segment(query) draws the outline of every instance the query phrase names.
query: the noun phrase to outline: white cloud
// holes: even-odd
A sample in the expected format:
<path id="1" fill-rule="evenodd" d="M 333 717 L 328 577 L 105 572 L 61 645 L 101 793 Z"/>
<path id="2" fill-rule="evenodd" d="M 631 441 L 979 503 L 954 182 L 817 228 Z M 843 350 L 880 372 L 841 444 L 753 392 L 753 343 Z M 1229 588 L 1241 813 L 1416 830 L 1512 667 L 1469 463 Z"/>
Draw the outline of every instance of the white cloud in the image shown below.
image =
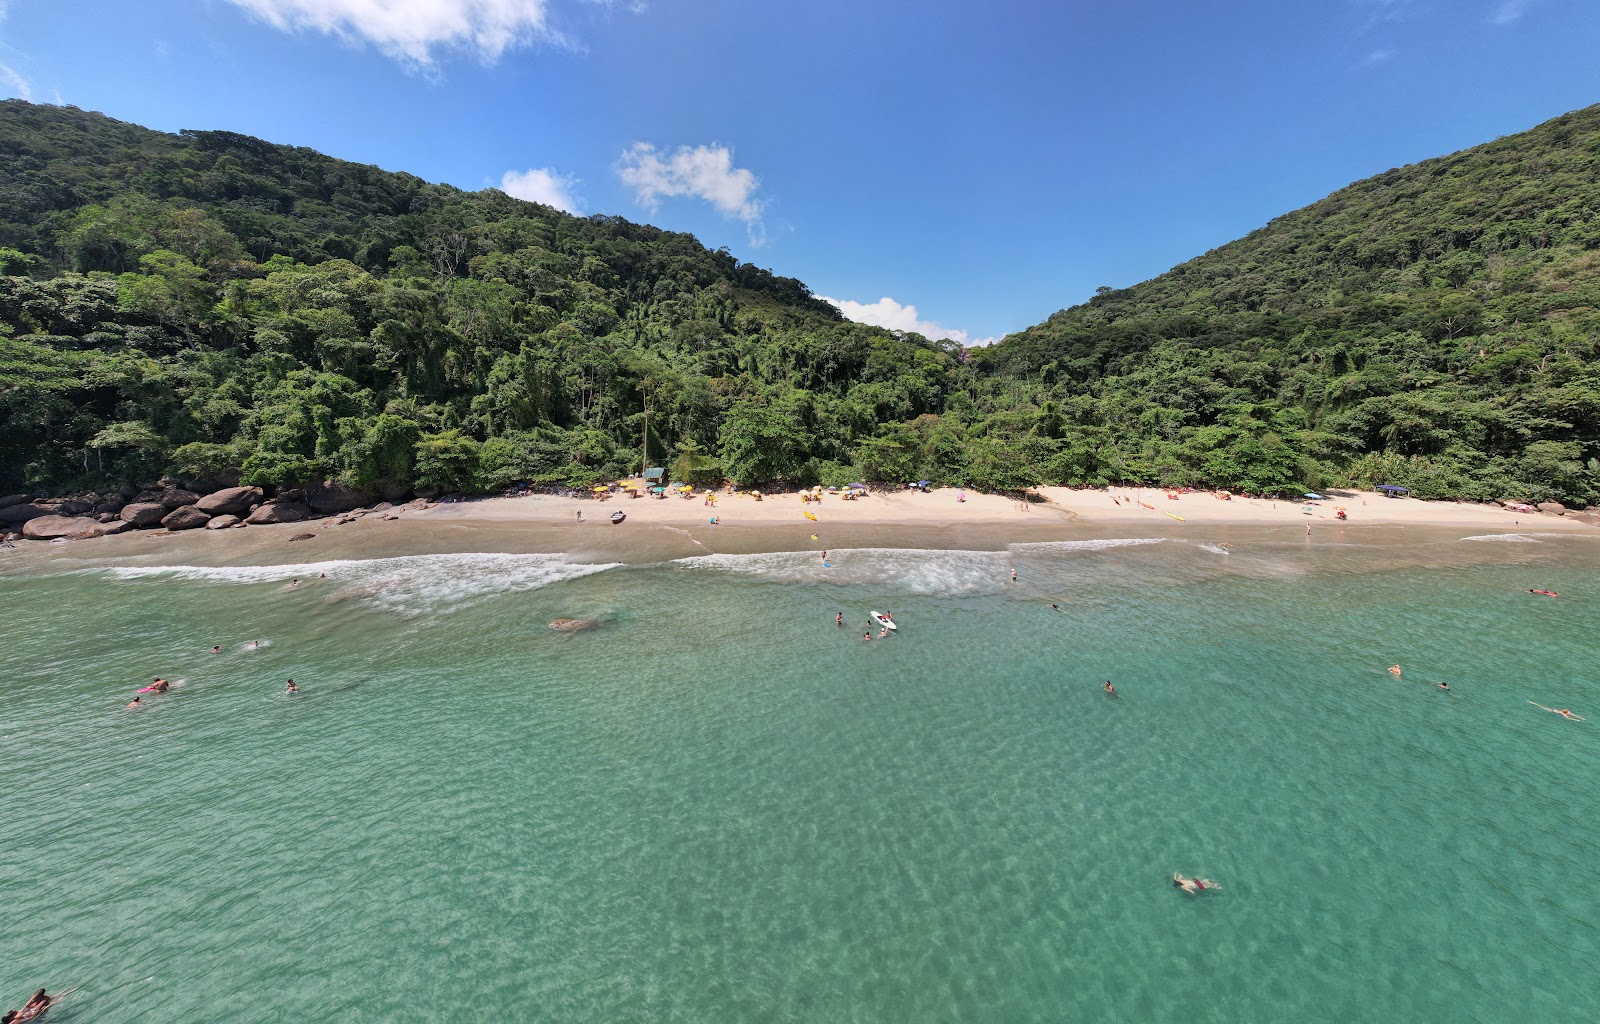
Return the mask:
<path id="1" fill-rule="evenodd" d="M 921 320 L 916 305 L 903 305 L 889 297 L 884 297 L 874 303 L 862 303 L 823 296 L 817 297 L 839 308 L 846 318 L 855 322 L 903 332 L 914 332 L 933 340 L 951 339 L 965 346 L 987 345 L 998 339 L 992 337 L 972 339 L 967 331 L 946 328 L 934 322 Z"/>
<path id="2" fill-rule="evenodd" d="M 315 30 L 349 40 L 364 39 L 389 56 L 422 67 L 432 67 L 437 47 L 473 51 L 485 62 L 494 62 L 508 49 L 525 44 L 536 38 L 557 39 L 547 20 L 548 0 L 227 0 L 275 28 L 285 32 Z"/>
<path id="3" fill-rule="evenodd" d="M 0 65 L 0 96 L 9 95 L 25 100 L 32 101 L 32 91 L 30 83 L 19 73 L 9 66 Z"/>
<path id="4" fill-rule="evenodd" d="M 1492 23 L 1498 25 L 1507 25 L 1519 20 L 1533 4 L 1535 0 L 1502 0 L 1491 18 Z"/>
<path id="5" fill-rule="evenodd" d="M 765 230 L 762 218 L 763 202 L 755 196 L 760 183 L 751 171 L 733 166 L 731 149 L 724 146 L 682 146 L 664 157 L 651 144 L 639 142 L 623 152 L 618 168 L 620 180 L 634 190 L 636 201 L 654 212 L 663 197 L 692 197 L 705 200 L 725 216 L 738 219 L 746 225 L 752 243 L 759 245 L 765 242 Z"/>
<path id="6" fill-rule="evenodd" d="M 1398 51 L 1393 49 L 1378 49 L 1370 52 L 1358 62 L 1357 67 L 1368 67 L 1387 62 L 1392 60 L 1398 55 Z"/>
<path id="7" fill-rule="evenodd" d="M 580 182 L 577 178 L 559 175 L 553 168 L 532 168 L 525 171 L 507 171 L 503 176 L 500 187 L 503 192 L 515 198 L 541 203 L 574 214 L 582 214 L 581 204 L 575 191 Z"/>

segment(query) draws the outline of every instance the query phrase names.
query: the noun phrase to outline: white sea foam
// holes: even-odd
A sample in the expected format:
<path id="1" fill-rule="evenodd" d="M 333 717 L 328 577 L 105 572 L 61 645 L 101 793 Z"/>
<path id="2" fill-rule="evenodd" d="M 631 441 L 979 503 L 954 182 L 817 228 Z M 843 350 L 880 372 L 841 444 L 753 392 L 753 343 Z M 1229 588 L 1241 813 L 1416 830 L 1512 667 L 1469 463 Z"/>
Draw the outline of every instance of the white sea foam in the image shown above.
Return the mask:
<path id="1" fill-rule="evenodd" d="M 1092 552 L 1134 546 L 1140 546 L 1164 543 L 1167 538 L 1100 538 L 1093 539 L 1019 543 L 1010 545 L 1010 550 L 1019 553 L 1042 554 L 1065 554 L 1077 552 Z"/>
<path id="2" fill-rule="evenodd" d="M 1540 543 L 1535 538 L 1517 533 L 1509 534 L 1483 535 L 1469 536 L 1461 539 L 1465 541 L 1490 542 L 1531 543 Z"/>
<path id="3" fill-rule="evenodd" d="M 1201 549 L 1214 554 L 1225 556 L 1230 554 L 1229 550 L 1218 545 L 1204 543 L 1199 545 Z"/>
<path id="4" fill-rule="evenodd" d="M 754 576 L 781 583 L 825 583 L 855 586 L 878 584 L 921 594 L 938 595 L 967 595 L 994 591 L 1009 583 L 1010 553 L 1003 551 L 985 551 L 883 548 L 830 549 L 828 566 L 822 565 L 819 552 L 782 552 L 758 554 L 718 554 L 681 558 L 669 563 L 679 568 Z"/>
<path id="5" fill-rule="evenodd" d="M 405 613 L 416 613 L 429 608 L 452 605 L 490 595 L 533 590 L 615 568 L 619 563 L 575 563 L 558 554 L 453 553 L 404 556 L 364 560 L 335 560 L 277 565 L 220 566 L 171 565 L 109 568 L 101 571 L 115 579 L 130 580 L 160 578 L 222 584 L 280 583 L 300 579 L 299 593 L 320 594 L 329 604 L 352 600 Z"/>

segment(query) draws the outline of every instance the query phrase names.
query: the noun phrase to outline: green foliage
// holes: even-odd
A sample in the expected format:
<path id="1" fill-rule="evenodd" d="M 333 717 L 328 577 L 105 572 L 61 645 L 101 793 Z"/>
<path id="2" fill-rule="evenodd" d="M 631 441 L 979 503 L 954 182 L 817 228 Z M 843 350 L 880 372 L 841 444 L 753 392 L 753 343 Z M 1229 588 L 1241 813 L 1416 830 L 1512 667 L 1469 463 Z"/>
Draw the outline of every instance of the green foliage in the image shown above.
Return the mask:
<path id="1" fill-rule="evenodd" d="M 489 190 L 475 194 L 226 132 L 156 133 L 76 109 L 1 102 L 0 106 L 0 491 L 125 482 L 160 471 L 282 485 L 332 477 L 363 488 L 498 489 L 525 482 L 588 485 L 652 461 L 697 484 L 724 474 L 746 484 L 923 480 L 1004 491 L 1041 483 L 1211 485 L 1267 494 L 1350 483 L 1401 483 L 1420 496 L 1590 501 L 1600 497 L 1600 204 L 1600 106 L 1577 112 L 1512 138 L 1363 181 L 1142 285 L 1097 295 L 985 350 L 848 323 L 803 286 L 676 234 L 610 217 L 577 218 Z"/>

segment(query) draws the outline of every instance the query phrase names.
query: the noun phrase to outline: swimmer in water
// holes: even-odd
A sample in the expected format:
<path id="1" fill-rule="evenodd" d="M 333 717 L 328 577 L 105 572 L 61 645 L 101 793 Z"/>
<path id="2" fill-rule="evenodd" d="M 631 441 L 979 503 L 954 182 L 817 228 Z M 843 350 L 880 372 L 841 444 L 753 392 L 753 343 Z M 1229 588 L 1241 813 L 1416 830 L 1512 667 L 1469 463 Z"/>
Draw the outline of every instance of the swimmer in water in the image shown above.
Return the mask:
<path id="1" fill-rule="evenodd" d="M 889 632 L 887 626 L 885 626 L 880 630 L 879 638 L 886 638 Z"/>
<path id="2" fill-rule="evenodd" d="M 215 654 L 220 653 L 222 649 L 220 645 L 212 647 L 211 653 Z"/>
<path id="3" fill-rule="evenodd" d="M 1050 603 L 1049 606 L 1052 610 L 1059 610 L 1058 605 L 1054 603 Z"/>
<path id="4" fill-rule="evenodd" d="M 154 687 L 154 692 L 159 693 L 165 693 L 170 689 L 170 684 L 167 680 L 163 679 L 157 682 Z"/>
<path id="5" fill-rule="evenodd" d="M 1389 667 L 1387 672 L 1398 679 L 1402 676 L 1402 670 L 1400 665 L 1396 664 Z"/>
<path id="6" fill-rule="evenodd" d="M 1447 682 L 1441 681 L 1436 684 L 1438 689 L 1445 692 L 1451 692 Z"/>
<path id="7" fill-rule="evenodd" d="M 1545 706 L 1529 700 L 1529 703 L 1544 710 L 1557 714 L 1570 721 L 1576 721 L 1581 722 L 1586 719 L 1576 715 L 1567 709 L 1557 709 Z"/>
<path id="8" fill-rule="evenodd" d="M 1011 579 L 1013 582 L 1017 581 L 1017 572 L 1014 567 L 1011 571 Z"/>
<path id="9" fill-rule="evenodd" d="M 291 581 L 290 588 L 297 588 L 299 584 L 299 580 L 296 578 Z"/>
<path id="10" fill-rule="evenodd" d="M 842 626 L 842 612 L 836 612 L 836 626 Z"/>
<path id="11" fill-rule="evenodd" d="M 289 679 L 286 688 L 286 693 L 298 693 L 298 687 L 293 679 Z"/>
<path id="12" fill-rule="evenodd" d="M 1103 688 L 1106 694 L 1113 697 L 1120 696 L 1110 680 L 1106 680 L 1103 685 Z"/>
<path id="13" fill-rule="evenodd" d="M 139 708 L 143 707 L 143 698 L 139 696 L 135 696 L 135 698 L 125 706 L 129 709 Z"/>
<path id="14" fill-rule="evenodd" d="M 1181 874 L 1175 873 L 1172 877 L 1173 884 L 1182 891 L 1193 894 L 1210 891 L 1220 891 L 1220 886 L 1210 880 L 1198 878 L 1184 878 Z"/>
<path id="15" fill-rule="evenodd" d="M 864 633 L 863 638 L 864 641 L 871 641 L 872 637 L 869 630 L 869 632 Z"/>

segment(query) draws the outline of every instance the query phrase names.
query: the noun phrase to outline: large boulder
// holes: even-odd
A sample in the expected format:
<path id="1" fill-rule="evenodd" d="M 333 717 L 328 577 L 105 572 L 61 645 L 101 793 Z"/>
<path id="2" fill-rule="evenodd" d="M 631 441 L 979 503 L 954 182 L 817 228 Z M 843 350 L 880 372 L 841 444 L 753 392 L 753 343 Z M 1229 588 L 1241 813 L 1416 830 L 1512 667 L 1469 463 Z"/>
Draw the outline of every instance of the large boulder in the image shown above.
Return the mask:
<path id="1" fill-rule="evenodd" d="M 212 518 L 205 524 L 205 528 L 209 530 L 215 530 L 224 529 L 243 522 L 237 515 L 229 514 L 221 514 Z"/>
<path id="2" fill-rule="evenodd" d="M 35 518 L 60 514 L 56 508 L 37 503 L 29 503 L 14 505 L 0 509 L 0 524 L 16 526 Z"/>
<path id="3" fill-rule="evenodd" d="M 293 523 L 302 521 L 314 514 L 310 507 L 302 503 L 281 501 L 264 503 L 246 518 L 245 522 L 251 525 Z"/>
<path id="4" fill-rule="evenodd" d="M 158 525 L 170 510 L 158 502 L 135 502 L 125 506 L 119 514 L 123 521 L 135 527 L 146 527 Z"/>
<path id="5" fill-rule="evenodd" d="M 96 501 L 88 498 L 80 497 L 67 497 L 56 499 L 49 499 L 34 503 L 41 507 L 50 509 L 53 514 L 65 516 L 75 516 L 90 512 L 94 508 Z"/>
<path id="6" fill-rule="evenodd" d="M 1559 515 L 1565 514 L 1567 510 L 1565 506 L 1558 502 L 1540 502 L 1535 507 L 1541 512 Z"/>
<path id="7" fill-rule="evenodd" d="M 91 512 L 96 515 L 109 513 L 114 516 L 126 506 L 127 502 L 119 497 L 102 500 L 93 507 Z"/>
<path id="8" fill-rule="evenodd" d="M 139 488 L 131 484 L 124 484 L 119 489 L 119 495 L 126 501 L 132 501 L 140 492 Z"/>
<path id="9" fill-rule="evenodd" d="M 194 506 L 201 510 L 214 515 L 244 515 L 253 506 L 261 503 L 265 497 L 260 487 L 250 487 L 235 487 L 218 490 L 199 499 Z"/>
<path id="10" fill-rule="evenodd" d="M 212 516 L 191 504 L 178 507 L 166 515 L 161 521 L 161 525 L 167 529 L 172 531 L 200 528 L 207 525 Z"/>
<path id="11" fill-rule="evenodd" d="M 438 498 L 442 492 L 441 488 L 429 486 L 419 486 L 414 489 L 414 493 L 417 498 L 432 500 Z"/>
<path id="12" fill-rule="evenodd" d="M 169 509 L 174 509 L 195 504 L 201 496 L 193 492 L 179 488 L 164 490 L 160 498 L 160 503 Z"/>
<path id="13" fill-rule="evenodd" d="M 25 524 L 22 532 L 24 537 L 35 539 L 53 539 L 58 538 L 83 539 L 118 533 L 131 528 L 130 524 L 120 521 L 107 524 L 98 522 L 92 519 L 52 515 L 35 518 Z"/>
<path id="14" fill-rule="evenodd" d="M 371 504 L 374 500 L 371 495 L 350 486 L 329 481 L 305 487 L 305 502 L 318 513 L 331 514 L 347 512 Z"/>
<path id="15" fill-rule="evenodd" d="M 28 502 L 30 496 L 27 494 L 12 494 L 14 495 L 0 496 L 0 510 Z"/>

